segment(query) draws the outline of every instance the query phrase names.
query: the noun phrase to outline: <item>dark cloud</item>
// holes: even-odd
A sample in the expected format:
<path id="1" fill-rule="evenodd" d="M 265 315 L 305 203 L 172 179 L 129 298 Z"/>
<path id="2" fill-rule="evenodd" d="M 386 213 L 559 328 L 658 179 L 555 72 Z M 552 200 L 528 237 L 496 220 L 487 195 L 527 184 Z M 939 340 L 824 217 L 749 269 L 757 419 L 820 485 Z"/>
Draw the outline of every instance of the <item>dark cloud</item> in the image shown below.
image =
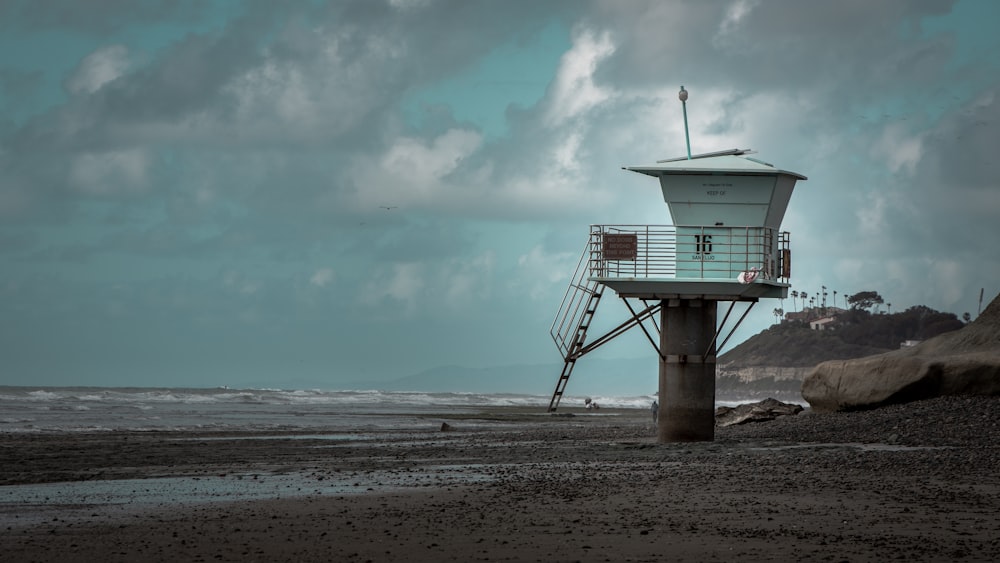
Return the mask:
<path id="1" fill-rule="evenodd" d="M 22 255 L 35 246 L 39 242 L 39 237 L 36 232 L 28 231 L 12 231 L 8 232 L 0 231 L 0 254 L 11 256 L 15 256 Z"/>
<path id="2" fill-rule="evenodd" d="M 666 209 L 655 181 L 620 169 L 684 153 L 677 88 L 688 86 L 693 152 L 742 147 L 758 149 L 763 160 L 810 177 L 798 187 L 786 218 L 795 249 L 796 289 L 879 290 L 898 307 L 922 302 L 937 308 L 958 307 L 968 289 L 1000 276 L 993 241 L 998 240 L 996 92 L 1000 91 L 992 51 L 968 54 L 966 38 L 956 31 L 930 33 L 928 23 L 953 8 L 950 2 L 576 2 L 358 2 L 246 2 L 233 14 L 208 16 L 211 3 L 46 4 L 66 9 L 44 14 L 37 3 L 0 3 L 0 28 L 17 18 L 19 32 L 46 29 L 107 37 L 62 79 L 67 99 L 32 118 L 0 126 L 0 286 L 1 330 L 18 349 L 18 366 L 39 370 L 35 357 L 64 343 L 75 365 L 106 365 L 113 356 L 121 373 L 155 361 L 187 371 L 231 363 L 266 371 L 298 355 L 342 369 L 378 361 L 373 370 L 412 370 L 465 359 L 482 364 L 504 363 L 515 349 L 521 361 L 550 360 L 545 307 L 556 307 L 593 223 L 667 223 Z M 403 110 L 415 93 L 472 70 L 500 47 L 528 40 L 555 23 L 573 42 L 535 105 L 503 107 L 506 131 L 496 135 L 439 100 L 420 107 L 423 119 L 411 124 Z M 198 24 L 156 53 L 135 53 L 115 34 L 143 22 L 180 26 L 190 19 Z M 36 71 L 0 70 L 0 96 L 27 99 L 41 84 Z M 386 340 L 403 342 L 398 359 L 372 352 Z"/>
<path id="3" fill-rule="evenodd" d="M 747 92 L 803 90 L 819 102 L 837 107 L 863 106 L 899 89 L 928 86 L 952 53 L 953 40 L 947 36 L 924 36 L 919 25 L 924 18 L 948 14 L 951 2 L 912 2 L 896 0 L 874 3 L 859 1 L 829 3 L 782 0 L 762 2 L 715 2 L 675 4 L 649 3 L 639 18 L 632 12 L 610 8 L 604 13 L 612 23 L 618 45 L 614 54 L 598 75 L 602 81 L 617 84 L 660 85 L 666 76 L 695 87 L 735 88 Z"/>
<path id="4" fill-rule="evenodd" d="M 20 31 L 66 31 L 90 33 L 97 35 L 109 34 L 137 24 L 161 24 L 165 23 L 188 24 L 196 22 L 211 7 L 211 3 L 194 0 L 88 0 L 84 2 L 73 0 L 48 0 L 41 2 L 30 0 L 1 0 L 0 5 L 0 29 L 17 27 Z"/>
<path id="5" fill-rule="evenodd" d="M 0 67 L 0 98 L 9 112 L 13 113 L 22 105 L 26 105 L 30 99 L 41 94 L 40 90 L 43 85 L 43 72 L 36 70 L 4 69 Z"/>
<path id="6" fill-rule="evenodd" d="M 1000 230 L 995 217 L 1000 208 L 1000 167 L 994 153 L 1000 145 L 1000 101 L 1000 80 L 995 90 L 982 93 L 980 97 L 955 114 L 947 116 L 923 140 L 921 158 L 915 163 L 912 176 L 899 188 L 916 212 L 907 219 L 921 227 L 915 230 L 922 234 L 920 246 L 928 253 L 974 256 L 988 249 L 993 259 L 1000 259 L 1000 253 L 983 244 L 987 240 L 1000 240 Z M 936 228 L 954 224 L 957 228 Z"/>

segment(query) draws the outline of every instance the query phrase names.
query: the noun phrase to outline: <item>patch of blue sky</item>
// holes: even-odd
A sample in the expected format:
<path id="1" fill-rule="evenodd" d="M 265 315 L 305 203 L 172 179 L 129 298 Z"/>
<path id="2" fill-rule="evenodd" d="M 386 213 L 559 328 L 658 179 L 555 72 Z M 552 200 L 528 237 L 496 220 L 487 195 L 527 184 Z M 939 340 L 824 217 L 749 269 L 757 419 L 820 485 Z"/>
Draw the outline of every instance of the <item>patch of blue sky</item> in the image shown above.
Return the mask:
<path id="1" fill-rule="evenodd" d="M 162 208 L 149 206 L 128 211 L 126 218 L 121 219 L 118 204 L 102 202 L 90 202 L 77 207 L 78 220 L 61 227 L 50 227 L 36 231 L 37 241 L 27 260 L 19 265 L 21 273 L 48 274 L 66 274 L 78 279 L 94 282 L 129 281 L 159 277 L 181 269 L 187 273 L 196 272 L 196 276 L 212 277 L 218 270 L 219 265 L 213 261 L 188 256 L 192 247 L 224 235 L 225 226 L 216 224 L 170 226 L 168 217 Z M 120 242 L 138 236 L 146 239 L 141 243 L 154 253 L 145 256 L 138 247 L 130 249 Z M 165 225 L 161 241 L 154 232 Z M 233 205 L 233 213 L 240 213 L 238 206 Z"/>
<path id="2" fill-rule="evenodd" d="M 166 22 L 123 27 L 114 34 L 100 36 L 66 29 L 53 30 L 21 29 L 16 22 L 8 22 L 0 36 L 0 69 L 24 73 L 41 73 L 40 89 L 18 100 L 0 98 L 6 108 L 4 117 L 19 125 L 32 117 L 66 102 L 69 96 L 64 84 L 84 58 L 98 49 L 114 45 L 124 45 L 129 51 L 129 57 L 133 67 L 145 64 L 154 59 L 157 53 L 190 34 L 205 33 L 221 29 L 243 9 L 241 0 L 220 0 L 205 4 L 202 18 L 197 21 Z"/>
<path id="3" fill-rule="evenodd" d="M 561 57 L 571 46 L 569 30 L 564 25 L 554 23 L 543 28 L 539 34 L 527 40 L 515 38 L 494 50 L 468 71 L 415 91 L 405 99 L 402 109 L 406 120 L 412 127 L 421 128 L 425 123 L 425 107 L 446 106 L 456 121 L 471 123 L 478 127 L 488 139 L 504 136 L 508 132 L 505 112 L 509 106 L 531 107 L 541 99 L 556 73 Z"/>
<path id="4" fill-rule="evenodd" d="M 953 33 L 955 38 L 955 57 L 951 63 L 956 66 L 963 66 L 969 64 L 987 64 L 995 67 L 1000 65 L 995 56 L 997 41 L 996 26 L 1000 18 L 1000 3 L 993 0 L 961 0 L 955 3 L 951 12 L 943 16 L 925 18 L 921 23 L 921 30 L 925 37 L 946 33 Z"/>
<path id="5" fill-rule="evenodd" d="M 547 226 L 528 222 L 516 223 L 497 221 L 479 221 L 470 227 L 477 235 L 477 251 L 492 251 L 501 267 L 505 265 L 516 265 L 521 257 L 529 253 L 539 240 L 545 237 Z M 587 235 L 586 226 L 582 226 L 582 242 Z"/>
<path id="6" fill-rule="evenodd" d="M 139 56 L 145 55 L 151 56 L 190 35 L 205 34 L 223 30 L 230 21 L 241 13 L 243 4 L 242 0 L 219 0 L 212 2 L 206 2 L 200 7 L 203 10 L 201 20 L 175 22 L 167 21 L 139 26 L 126 26 L 114 37 L 114 41 L 125 45 Z"/>
<path id="7" fill-rule="evenodd" d="M 994 29 L 996 21 L 1000 21 L 1000 3 L 993 0 L 959 0 L 946 15 L 923 18 L 916 27 L 907 23 L 900 24 L 897 30 L 901 37 L 916 40 L 925 40 L 947 34 L 953 38 L 954 49 L 946 66 L 947 73 L 955 76 L 955 80 L 943 82 L 927 89 L 914 89 L 899 92 L 895 97 L 878 99 L 878 103 L 857 108 L 856 122 L 849 128 L 855 132 L 875 126 L 880 127 L 890 124 L 898 124 L 917 129 L 924 129 L 930 124 L 952 115 L 979 94 L 989 81 L 994 81 L 1000 62 L 993 54 L 1000 43 Z M 984 65 L 989 66 L 989 72 L 982 72 Z"/>
<path id="8" fill-rule="evenodd" d="M 996 32 L 996 25 L 1000 18 L 1000 3 L 993 0 L 959 0 L 948 15 L 926 18 L 921 23 L 920 29 L 925 38 L 941 34 L 951 34 L 954 41 L 954 52 L 947 69 L 952 73 L 962 73 L 962 79 L 943 86 L 942 101 L 952 108 L 969 101 L 980 92 L 982 87 L 989 86 L 988 82 L 994 82 L 1000 63 L 996 56 L 997 49 L 1000 45 L 1000 37 Z"/>
<path id="9" fill-rule="evenodd" d="M 0 68 L 9 71 L 41 74 L 40 87 L 18 100 L 4 100 L 4 117 L 20 125 L 29 118 L 65 101 L 68 97 L 62 83 L 86 54 L 92 52 L 97 44 L 92 38 L 47 31 L 24 34 L 15 29 L 7 28 L 0 35 Z"/>

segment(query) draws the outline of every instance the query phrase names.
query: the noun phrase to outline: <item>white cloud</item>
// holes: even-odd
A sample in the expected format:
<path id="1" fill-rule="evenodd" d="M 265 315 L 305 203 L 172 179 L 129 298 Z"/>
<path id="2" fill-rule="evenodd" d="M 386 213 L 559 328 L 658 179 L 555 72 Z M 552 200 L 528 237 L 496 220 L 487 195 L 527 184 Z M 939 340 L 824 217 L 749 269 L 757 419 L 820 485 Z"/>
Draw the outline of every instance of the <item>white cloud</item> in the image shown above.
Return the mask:
<path id="1" fill-rule="evenodd" d="M 495 267 L 496 257 L 493 252 L 486 252 L 468 259 L 456 260 L 442 275 L 442 282 L 446 288 L 445 293 L 446 305 L 453 309 L 465 310 L 470 304 L 488 299 L 492 291 L 492 284 L 495 277 Z"/>
<path id="2" fill-rule="evenodd" d="M 832 269 L 837 279 L 850 280 L 859 280 L 863 279 L 866 267 L 865 261 L 857 257 L 850 257 L 848 258 L 842 258 L 836 261 Z"/>
<path id="3" fill-rule="evenodd" d="M 923 264 L 914 264 L 911 269 L 911 278 L 917 285 L 923 288 L 922 293 L 927 302 L 940 301 L 944 306 L 951 307 L 957 304 L 962 300 L 964 291 L 968 289 L 965 282 L 968 274 L 961 262 L 948 258 L 934 257 L 925 259 Z M 920 273 L 925 273 L 934 281 L 933 285 L 929 279 L 921 279 Z M 961 316 L 962 310 L 955 310 L 954 312 Z M 918 272 L 914 277 L 913 272 Z"/>
<path id="4" fill-rule="evenodd" d="M 70 185 L 79 191 L 92 195 L 110 195 L 143 192 L 149 184 L 148 171 L 150 164 L 150 157 L 146 150 L 137 148 L 99 153 L 85 153 L 75 157 L 70 167 L 69 176 Z"/>
<path id="5" fill-rule="evenodd" d="M 359 297 L 362 303 L 372 306 L 389 306 L 392 310 L 384 312 L 387 317 L 399 312 L 397 305 L 402 305 L 404 313 L 411 315 L 417 310 L 420 296 L 426 285 L 424 268 L 421 264 L 413 263 L 396 263 L 378 270 L 362 290 Z"/>
<path id="6" fill-rule="evenodd" d="M 920 160 L 923 152 L 923 135 L 915 135 L 908 132 L 902 125 L 894 124 L 885 127 L 882 135 L 876 142 L 873 148 L 875 156 L 881 156 L 885 158 L 890 170 L 894 173 L 904 171 L 911 175 Z"/>
<path id="7" fill-rule="evenodd" d="M 432 0 L 390 0 L 389 4 L 395 8 L 404 10 L 411 9 L 424 8 L 431 4 Z"/>
<path id="8" fill-rule="evenodd" d="M 100 89 L 103 85 L 116 79 L 125 73 L 129 65 L 129 51 L 124 45 L 112 45 L 98 49 L 83 59 L 66 85 L 71 93 L 92 93 Z"/>
<path id="9" fill-rule="evenodd" d="M 886 227 L 886 219 L 885 215 L 887 208 L 887 198 L 882 194 L 878 192 L 870 192 L 862 201 L 856 212 L 860 234 L 870 239 L 874 239 L 880 235 Z"/>
<path id="10" fill-rule="evenodd" d="M 583 29 L 577 31 L 572 49 L 564 54 L 552 87 L 552 93 L 545 118 L 547 125 L 557 126 L 586 112 L 610 98 L 613 94 L 612 90 L 596 85 L 592 77 L 600 62 L 614 53 L 615 48 L 609 32 L 597 34 L 593 30 Z"/>
<path id="11" fill-rule="evenodd" d="M 537 244 L 529 252 L 518 257 L 518 266 L 516 274 L 511 283 L 512 289 L 519 292 L 525 292 L 534 301 L 551 303 L 553 297 L 564 292 L 569 283 L 569 279 L 579 258 L 579 254 L 567 252 L 550 253 Z"/>
<path id="12" fill-rule="evenodd" d="M 578 154 L 580 150 L 583 136 L 579 133 L 572 133 L 566 137 L 562 143 L 555 146 L 553 150 L 555 163 L 563 169 L 567 171 L 572 171 L 579 170 L 581 164 L 578 159 Z"/>
<path id="13" fill-rule="evenodd" d="M 30 191 L 23 183 L 11 178 L 0 177 L 0 217 L 14 217 L 23 212 L 30 207 L 31 203 Z"/>
<path id="14" fill-rule="evenodd" d="M 259 291 L 262 285 L 260 281 L 250 279 L 242 273 L 230 270 L 224 273 L 222 281 L 223 286 L 234 291 L 240 295 L 247 297 L 254 295 Z"/>
<path id="15" fill-rule="evenodd" d="M 299 66 L 292 64 L 280 64 L 274 60 L 267 60 L 261 65 L 250 70 L 227 86 L 225 90 L 235 97 L 237 110 L 240 119 L 246 122 L 252 122 L 273 114 L 285 122 L 312 125 L 311 119 L 316 119 L 318 112 L 317 106 L 310 97 L 310 85 Z"/>
<path id="16" fill-rule="evenodd" d="M 407 184 L 422 189 L 434 188 L 446 175 L 454 171 L 463 158 L 474 152 L 481 142 L 481 135 L 472 131 L 460 129 L 452 129 L 428 142 L 414 138 L 398 138 L 381 159 L 382 168 L 394 177 L 407 180 Z"/>
<path id="17" fill-rule="evenodd" d="M 759 4 L 759 0 L 735 0 L 728 8 L 715 36 L 713 38 L 713 43 L 718 46 L 725 45 L 730 35 L 734 34 L 751 11 Z"/>
<path id="18" fill-rule="evenodd" d="M 322 268 L 313 273 L 309 280 L 312 285 L 319 287 L 325 287 L 331 283 L 335 278 L 335 274 L 332 268 L 326 267 L 327 268 Z"/>
<path id="19" fill-rule="evenodd" d="M 893 311 L 900 312 L 914 305 L 934 303 L 933 308 L 954 306 L 962 300 L 964 292 L 968 289 L 964 281 L 966 274 L 961 263 L 953 259 L 925 256 L 913 256 L 911 257 L 874 258 L 863 262 L 863 266 L 854 280 L 858 291 L 865 290 L 874 290 L 879 292 L 887 303 L 891 303 Z M 877 279 L 877 287 L 870 285 Z M 950 311 L 959 314 L 963 311 Z"/>
<path id="20" fill-rule="evenodd" d="M 478 133 L 463 129 L 451 129 L 432 139 L 422 139 L 410 137 L 398 137 L 375 162 L 357 162 L 354 168 L 353 181 L 357 187 L 357 205 L 362 209 L 372 209 L 384 205 L 452 208 L 458 202 L 463 203 L 472 196 L 466 188 L 452 184 L 448 178 L 466 158 L 473 154 L 480 146 L 483 137 Z"/>

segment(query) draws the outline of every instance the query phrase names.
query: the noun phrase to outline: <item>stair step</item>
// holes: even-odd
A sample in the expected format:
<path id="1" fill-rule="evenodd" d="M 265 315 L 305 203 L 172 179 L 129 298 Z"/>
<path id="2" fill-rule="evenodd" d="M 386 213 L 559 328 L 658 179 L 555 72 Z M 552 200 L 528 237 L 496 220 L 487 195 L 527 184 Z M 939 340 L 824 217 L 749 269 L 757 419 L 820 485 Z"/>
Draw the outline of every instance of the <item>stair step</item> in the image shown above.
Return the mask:
<path id="1" fill-rule="evenodd" d="M 578 278 L 571 282 L 568 297 L 557 317 L 567 323 L 558 334 L 552 334 L 565 359 L 565 365 L 549 405 L 549 410 L 554 412 L 566 387 L 576 361 L 585 347 L 587 332 L 595 314 L 604 289 L 603 285 L 587 279 L 587 270 L 582 270 Z M 583 309 L 572 310 L 583 304 Z M 573 324 L 577 324 L 575 334 L 573 331 Z M 580 259 L 586 260 L 586 255 Z"/>

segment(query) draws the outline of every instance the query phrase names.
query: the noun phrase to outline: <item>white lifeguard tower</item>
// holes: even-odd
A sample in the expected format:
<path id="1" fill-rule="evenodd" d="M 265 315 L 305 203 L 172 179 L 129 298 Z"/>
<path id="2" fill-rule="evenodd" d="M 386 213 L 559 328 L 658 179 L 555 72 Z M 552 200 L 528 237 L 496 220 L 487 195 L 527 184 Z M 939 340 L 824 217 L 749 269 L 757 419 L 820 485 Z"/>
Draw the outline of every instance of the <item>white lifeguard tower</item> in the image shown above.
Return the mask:
<path id="1" fill-rule="evenodd" d="M 687 157 L 661 161 L 649 166 L 624 167 L 628 170 L 657 178 L 674 225 L 590 225 L 590 238 L 550 331 L 566 362 L 549 405 L 550 412 L 556 410 L 577 359 L 637 325 L 641 328 L 659 355 L 659 397 L 658 442 L 714 440 L 716 354 L 760 298 L 787 298 L 791 263 L 788 233 L 779 229 L 796 182 L 807 178 L 751 157 L 751 151 L 740 149 L 691 156 L 689 147 Z M 632 317 L 599 338 L 588 340 L 587 333 L 605 288 L 609 288 L 621 297 Z M 720 337 L 737 301 L 751 303 L 720 343 Z M 723 319 L 717 326 L 718 302 L 730 303 Z M 687 101 L 686 91 L 681 87 L 681 102 Z"/>

